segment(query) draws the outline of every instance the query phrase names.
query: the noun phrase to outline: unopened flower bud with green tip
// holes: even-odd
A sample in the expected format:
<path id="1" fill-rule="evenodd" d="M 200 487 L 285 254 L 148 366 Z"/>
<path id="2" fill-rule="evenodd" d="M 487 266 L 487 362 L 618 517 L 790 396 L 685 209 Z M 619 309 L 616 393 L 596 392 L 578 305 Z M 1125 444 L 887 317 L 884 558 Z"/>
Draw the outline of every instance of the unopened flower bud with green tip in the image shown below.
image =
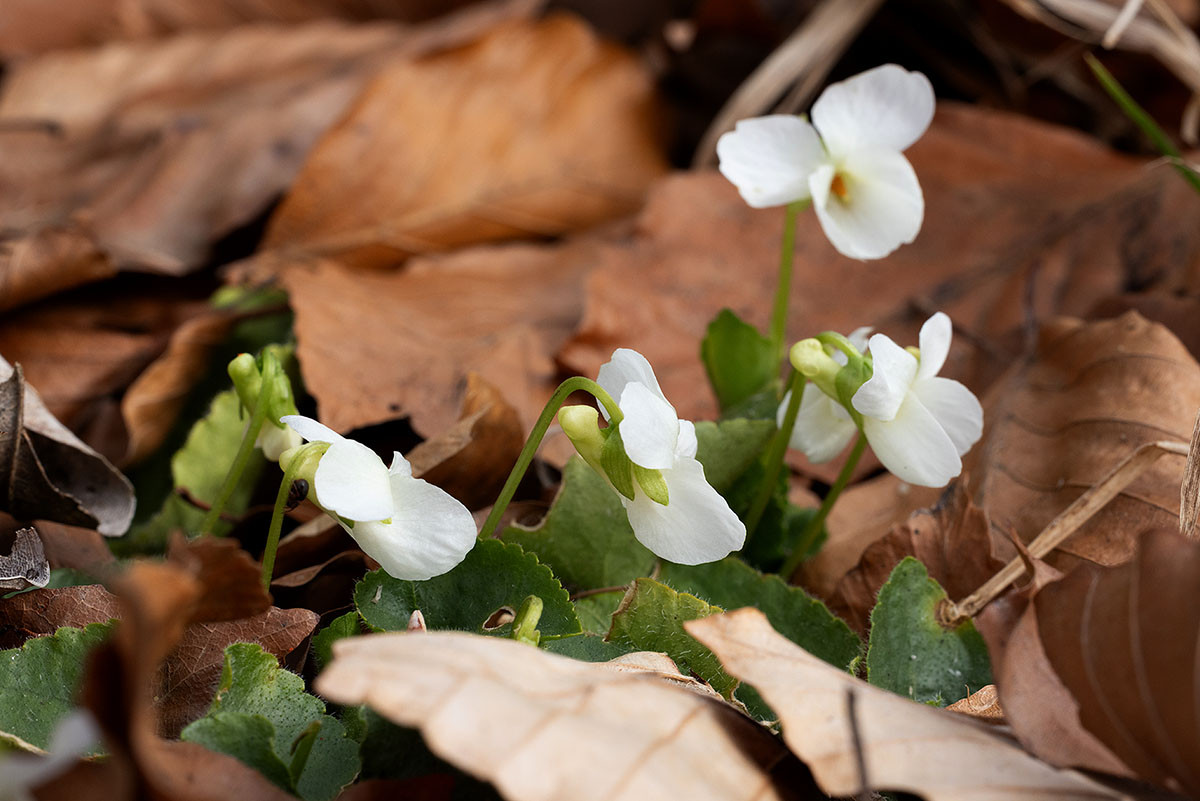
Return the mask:
<path id="1" fill-rule="evenodd" d="M 794 343 L 789 353 L 789 360 L 795 369 L 815 384 L 825 393 L 832 396 L 836 394 L 836 378 L 843 365 L 834 359 L 821 342 L 813 337 Z"/>
<path id="2" fill-rule="evenodd" d="M 594 469 L 603 474 L 602 455 L 605 438 L 599 427 L 599 413 L 594 407 L 583 405 L 562 406 L 557 415 L 560 426 L 579 454 Z"/>
<path id="3" fill-rule="evenodd" d="M 265 421 L 255 442 L 266 458 L 277 462 L 283 452 L 300 444 L 302 440 L 297 433 L 278 421 L 284 416 L 298 414 L 291 383 L 282 365 L 290 356 L 290 348 L 278 345 L 266 346 L 258 359 L 248 353 L 241 353 L 231 361 L 227 369 L 243 407 L 248 411 L 255 409 L 263 394 L 264 380 L 269 380 L 271 389 L 265 411 Z"/>

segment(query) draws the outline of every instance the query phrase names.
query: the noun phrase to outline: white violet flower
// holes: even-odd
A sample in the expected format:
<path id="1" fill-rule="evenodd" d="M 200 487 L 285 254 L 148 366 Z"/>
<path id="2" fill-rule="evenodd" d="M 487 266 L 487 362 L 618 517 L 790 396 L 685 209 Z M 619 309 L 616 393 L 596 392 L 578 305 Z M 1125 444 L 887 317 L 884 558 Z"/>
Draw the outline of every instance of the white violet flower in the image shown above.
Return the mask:
<path id="1" fill-rule="evenodd" d="M 424 580 L 446 572 L 460 563 L 476 542 L 477 533 L 473 517 L 466 507 L 440 488 L 412 476 L 411 466 L 400 453 L 394 453 L 390 470 L 369 447 L 340 435 L 312 418 L 288 414 L 280 419 L 306 440 L 330 445 L 317 464 L 311 487 L 318 505 L 337 518 L 366 554 L 378 562 L 389 575 L 401 580 Z"/>
<path id="2" fill-rule="evenodd" d="M 897 477 L 912 484 L 934 487 L 944 486 L 962 471 L 961 457 L 981 438 L 983 425 L 982 407 L 973 393 L 958 381 L 937 376 L 949 353 L 952 336 L 952 325 L 949 317 L 939 311 L 925 322 L 919 333 L 919 358 L 884 335 L 876 334 L 870 338 L 869 347 L 873 363 L 873 374 L 856 392 L 850 403 L 863 417 L 863 432 L 880 462 Z"/>
<path id="3" fill-rule="evenodd" d="M 877 259 L 914 240 L 923 222 L 924 201 L 913 167 L 901 153 L 921 137 L 932 120 L 935 104 L 933 89 L 925 76 L 889 63 L 827 87 L 811 108 L 811 122 L 794 115 L 773 115 L 743 120 L 717 141 L 720 172 L 732 182 L 749 205 L 761 209 L 811 198 L 824 233 L 839 253 L 855 259 Z"/>
<path id="4" fill-rule="evenodd" d="M 831 460 L 842 451 L 858 431 L 857 427 L 849 413 L 839 401 L 826 394 L 812 381 L 805 383 L 789 446 L 804 453 L 811 463 L 822 463 Z M 866 350 L 871 327 L 859 327 L 846 338 L 861 352 Z M 790 391 L 784 395 L 777 414 L 777 425 L 782 426 L 791 395 Z M 831 358 L 839 365 L 847 365 L 848 359 L 844 353 L 835 349 Z"/>
<path id="5" fill-rule="evenodd" d="M 650 364 L 639 352 L 621 348 L 599 370 L 597 382 L 616 402 L 624 418 L 615 427 L 632 468 L 632 499 L 617 491 L 637 540 L 660 557 L 679 564 L 699 564 L 717 560 L 742 547 L 746 534 L 745 526 L 706 479 L 702 465 L 696 460 L 697 440 L 693 423 L 678 418 L 676 411 L 663 394 Z M 563 427 L 586 460 L 616 488 L 600 461 L 600 438 L 595 409 L 572 405 L 559 412 Z M 606 420 L 610 416 L 601 404 Z"/>

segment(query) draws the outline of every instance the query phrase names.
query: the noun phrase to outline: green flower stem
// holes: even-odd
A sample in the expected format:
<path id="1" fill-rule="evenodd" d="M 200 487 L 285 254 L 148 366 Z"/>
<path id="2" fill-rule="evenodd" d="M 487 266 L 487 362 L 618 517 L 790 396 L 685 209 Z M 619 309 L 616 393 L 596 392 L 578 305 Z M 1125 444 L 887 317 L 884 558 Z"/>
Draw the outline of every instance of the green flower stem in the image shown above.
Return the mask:
<path id="1" fill-rule="evenodd" d="M 261 388 L 252 413 L 250 422 L 221 488 L 204 519 L 201 528 L 201 535 L 207 535 L 213 532 L 222 512 L 233 494 L 254 450 L 257 439 L 264 423 L 267 410 L 271 405 L 275 382 L 277 363 L 274 359 L 265 359 Z"/>
<path id="2" fill-rule="evenodd" d="M 753 535 L 774 493 L 775 486 L 794 427 L 802 396 L 805 378 L 802 374 L 793 369 L 787 385 L 787 390 L 791 395 L 782 424 L 776 432 L 769 446 L 765 463 L 765 471 L 762 484 L 745 521 L 748 539 Z"/>
<path id="3" fill-rule="evenodd" d="M 544 603 L 541 598 L 535 595 L 530 595 L 524 601 L 515 616 L 511 633 L 512 639 L 535 646 L 539 645 L 541 635 L 537 628 L 544 607 Z"/>
<path id="4" fill-rule="evenodd" d="M 295 458 L 291 459 L 284 471 L 269 527 L 267 540 L 262 557 L 262 582 L 264 589 L 269 590 L 279 541 L 281 533 L 283 519 L 288 503 L 292 484 L 300 467 L 305 460 L 298 453 Z"/>
<path id="5" fill-rule="evenodd" d="M 826 345 L 840 350 L 848 359 L 863 358 L 861 353 L 855 347 L 846 336 L 834 331 L 826 331 L 819 334 L 815 337 L 822 345 Z"/>
<path id="6" fill-rule="evenodd" d="M 803 560 L 818 537 L 822 527 L 837 499 L 848 483 L 867 445 L 866 437 L 860 432 L 848 458 L 817 513 L 809 522 L 802 535 L 780 572 L 785 581 L 789 579 Z"/>
<path id="7" fill-rule="evenodd" d="M 794 248 L 797 216 L 811 201 L 806 199 L 790 203 L 785 209 L 784 227 L 782 236 L 780 262 L 777 286 L 771 320 L 770 337 L 775 353 L 775 359 L 777 363 L 783 360 L 785 353 L 786 324 L 787 320 L 794 255 Z"/>
<path id="8" fill-rule="evenodd" d="M 610 395 L 593 380 L 577 376 L 561 383 L 547 403 L 535 424 L 523 449 L 480 532 L 480 538 L 486 539 L 492 536 L 503 514 L 534 457 L 543 438 L 558 411 L 572 393 L 576 391 L 584 391 L 594 396 L 608 412 L 610 426 L 618 424 L 623 418 L 621 411 Z"/>

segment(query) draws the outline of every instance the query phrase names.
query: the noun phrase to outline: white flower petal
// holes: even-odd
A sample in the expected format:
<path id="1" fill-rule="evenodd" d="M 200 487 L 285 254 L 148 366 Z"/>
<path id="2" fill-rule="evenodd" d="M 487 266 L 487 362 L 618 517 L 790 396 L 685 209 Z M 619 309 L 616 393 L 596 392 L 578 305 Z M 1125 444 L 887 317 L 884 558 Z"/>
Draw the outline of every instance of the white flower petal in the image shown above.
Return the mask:
<path id="1" fill-rule="evenodd" d="M 918 379 L 936 376 L 944 364 L 949 352 L 952 338 L 952 322 L 946 314 L 938 311 L 924 323 L 919 333 L 919 366 L 917 375 Z"/>
<path id="2" fill-rule="evenodd" d="M 280 422 L 290 427 L 307 441 L 332 443 L 342 441 L 346 438 L 314 419 L 300 415 L 287 415 L 280 418 Z"/>
<path id="3" fill-rule="evenodd" d="M 666 400 L 642 383 L 632 382 L 626 385 L 619 399 L 619 405 L 624 417 L 619 427 L 626 454 L 636 464 L 644 468 L 659 469 L 670 468 L 675 462 L 676 447 L 680 431 L 680 425 L 676 411 Z"/>
<path id="4" fill-rule="evenodd" d="M 403 455 L 398 452 L 393 452 L 393 460 L 389 468 L 389 475 L 394 476 L 398 475 L 408 477 L 412 477 L 412 469 L 411 464 L 407 461 Z"/>
<path id="5" fill-rule="evenodd" d="M 390 487 L 395 510 L 390 522 L 361 522 L 347 529 L 365 553 L 377 561 L 388 574 L 397 579 L 415 581 L 428 579 L 447 572 L 459 564 L 476 543 L 477 533 L 472 515 L 461 503 L 436 486 L 398 471 L 390 475 Z"/>
<path id="6" fill-rule="evenodd" d="M 822 208 L 827 205 L 833 181 L 836 176 L 836 168 L 831 164 L 822 164 L 811 173 L 808 179 L 809 190 L 815 207 Z"/>
<path id="7" fill-rule="evenodd" d="M 679 420 L 679 433 L 675 449 L 675 455 L 676 459 L 690 459 L 695 457 L 698 449 L 698 442 L 695 431 L 695 426 L 691 421 L 683 420 Z"/>
<path id="8" fill-rule="evenodd" d="M 680 459 L 672 469 L 662 471 L 668 487 L 669 503 L 665 506 L 650 499 L 637 486 L 635 501 L 619 496 L 626 509 L 629 521 L 638 540 L 661 558 L 680 564 L 699 564 L 717 560 L 742 547 L 746 533 L 744 524 L 732 511 L 727 503 L 705 479 L 702 465 L 694 459 Z"/>
<path id="9" fill-rule="evenodd" d="M 340 438 L 338 442 L 333 442 L 318 463 L 314 478 L 314 489 L 318 504 L 337 515 L 355 521 L 375 521 L 392 517 L 394 513 L 387 469 L 380 458 L 367 446 L 352 440 Z"/>
<path id="10" fill-rule="evenodd" d="M 958 454 L 963 455 L 981 438 L 983 426 L 983 411 L 980 403 L 974 394 L 962 384 L 954 380 L 940 377 L 919 379 L 913 384 L 912 392 L 935 418 L 954 444 Z"/>
<path id="11" fill-rule="evenodd" d="M 902 480 L 915 485 L 934 487 L 944 486 L 961 472 L 962 466 L 956 446 L 930 411 L 925 408 L 915 396 L 909 395 L 892 421 L 886 422 L 867 417 L 864 421 L 864 432 L 879 461 L 891 472 Z"/>
<path id="12" fill-rule="evenodd" d="M 303 439 L 299 432 L 291 428 L 280 428 L 268 422 L 264 422 L 255 444 L 261 449 L 265 458 L 274 462 L 278 462 L 280 455 L 285 451 L 300 445 Z"/>
<path id="13" fill-rule="evenodd" d="M 846 256 L 862 260 L 883 258 L 903 244 L 911 243 L 920 231 L 924 212 L 923 196 L 915 173 L 905 156 L 893 151 L 856 151 L 845 159 L 838 173 L 845 191 L 844 197 L 832 194 L 824 205 L 813 204 L 824 232 L 837 251 Z"/>
<path id="14" fill-rule="evenodd" d="M 817 166 L 827 160 L 824 148 L 813 126 L 801 118 L 791 115 L 770 115 L 739 121 L 733 131 L 725 133 L 719 138 L 716 148 L 721 173 L 736 186 L 743 199 L 754 209 L 788 204 L 809 197 L 808 176 Z"/>
<path id="15" fill-rule="evenodd" d="M 631 383 L 639 383 L 645 385 L 666 402 L 650 363 L 639 352 L 625 348 L 617 348 L 610 361 L 600 367 L 597 377 L 597 383 L 619 403 L 621 397 L 627 385 Z M 606 421 L 610 419 L 605 405 L 599 404 L 600 412 Z"/>
<path id="16" fill-rule="evenodd" d="M 811 118 L 830 154 L 836 159 L 856 150 L 874 148 L 902 151 L 919 139 L 927 129 L 934 115 L 935 97 L 929 80 L 920 72 L 910 72 L 894 64 L 887 64 L 867 71 L 826 88 L 811 108 Z"/>
<path id="17" fill-rule="evenodd" d="M 873 375 L 857 391 L 851 400 L 853 407 L 865 416 L 882 421 L 890 421 L 897 415 L 917 374 L 918 364 L 916 358 L 884 334 L 874 334 L 869 341 L 869 347 L 873 360 Z"/>
<path id="18" fill-rule="evenodd" d="M 841 405 L 830 398 L 813 383 L 806 383 L 802 394 L 800 406 L 788 447 L 801 451 L 813 463 L 827 462 L 839 454 L 853 437 L 857 429 L 850 415 Z M 777 416 L 777 424 L 781 426 L 791 392 L 785 394 Z"/>

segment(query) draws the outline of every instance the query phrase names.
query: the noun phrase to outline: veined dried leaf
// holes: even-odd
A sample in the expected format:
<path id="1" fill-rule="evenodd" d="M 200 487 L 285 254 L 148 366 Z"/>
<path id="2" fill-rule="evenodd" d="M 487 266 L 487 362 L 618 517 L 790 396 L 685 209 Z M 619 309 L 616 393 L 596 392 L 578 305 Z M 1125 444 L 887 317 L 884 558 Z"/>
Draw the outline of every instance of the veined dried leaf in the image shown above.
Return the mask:
<path id="1" fill-rule="evenodd" d="M 271 222 L 263 249 L 297 250 L 336 257 L 344 263 L 366 266 L 390 265 L 407 255 L 493 240 L 557 235 L 630 213 L 640 206 L 646 188 L 666 167 L 653 126 L 652 85 L 649 74 L 633 55 L 596 38 L 582 22 L 564 16 L 505 25 L 469 47 L 389 68 L 377 77 L 348 116 L 317 145 Z"/>
<path id="2" fill-rule="evenodd" d="M 551 654 L 511 640 L 455 633 L 389 634 L 343 639 L 334 644 L 334 662 L 316 679 L 318 692 L 339 704 L 365 703 L 396 724 L 419 727 L 433 753 L 478 777 L 493 782 L 504 796 L 515 801 L 562 799 L 674 799 L 713 800 L 795 798 L 805 793 L 807 782 L 773 736 L 730 706 L 641 670 L 580 662 Z"/>
<path id="3" fill-rule="evenodd" d="M 5 555 L 0 555 L 0 590 L 21 590 L 44 587 L 50 579 L 50 566 L 47 560 L 41 539 L 33 528 L 22 528 L 17 531 L 9 553 Z"/>
<path id="4" fill-rule="evenodd" d="M 487 383 L 504 389 L 504 400 L 519 410 L 522 426 L 530 426 L 557 383 L 557 369 L 552 357 L 574 328 L 582 309 L 582 283 L 592 264 L 585 259 L 564 262 L 561 253 L 594 252 L 594 245 L 585 241 L 569 244 L 561 251 L 526 245 L 477 248 L 443 258 L 431 257 L 411 261 L 402 272 L 381 273 L 350 270 L 328 261 L 287 270 L 282 276 L 294 311 L 298 357 L 305 386 L 317 400 L 322 423 L 342 432 L 407 415 L 417 433 L 431 437 L 454 426 L 463 403 L 467 375 L 474 371 Z M 346 337 L 345 331 L 387 331 L 385 336 Z"/>
<path id="5" fill-rule="evenodd" d="M 1043 327 L 1035 355 L 1018 367 L 990 393 L 985 406 L 985 436 L 966 459 L 966 468 L 972 475 L 974 502 L 987 509 L 992 520 L 997 551 L 1004 559 L 1016 555 L 1003 529 L 1009 526 L 1027 543 L 1055 517 L 1142 443 L 1160 440 L 1188 441 L 1200 396 L 1200 367 L 1171 332 L 1131 311 L 1116 319 L 1091 323 L 1063 319 Z M 1152 466 L 1063 543 L 1058 550 L 1100 564 L 1118 564 L 1132 557 L 1138 531 L 1155 526 L 1176 527 L 1183 459 L 1167 455 Z"/>
<path id="6" fill-rule="evenodd" d="M 998 691 L 995 685 L 988 684 L 970 695 L 946 707 L 947 711 L 955 712 L 989 722 L 1004 723 L 1004 714 L 999 699 Z"/>
<path id="7" fill-rule="evenodd" d="M 774 631 L 763 614 L 750 608 L 686 623 L 688 631 L 717 654 L 728 671 L 754 686 L 780 716 L 785 743 L 809 766 L 824 791 L 834 796 L 853 796 L 870 789 L 913 792 L 930 801 L 1003 800 L 1034 797 L 1045 799 L 1117 799 L 1125 797 L 1079 774 L 1052 768 L 978 723 L 938 709 L 916 703 L 870 685 L 815 658 Z"/>
<path id="8" fill-rule="evenodd" d="M 1081 724 L 1141 778 L 1171 790 L 1194 796 L 1200 793 L 1200 683 L 1195 657 L 1200 644 L 1200 545 L 1182 538 L 1172 530 L 1146 532 L 1132 561 L 1113 569 L 1085 565 L 1039 591 L 1031 603 L 1037 630 L 1052 670 L 1077 702 Z"/>

